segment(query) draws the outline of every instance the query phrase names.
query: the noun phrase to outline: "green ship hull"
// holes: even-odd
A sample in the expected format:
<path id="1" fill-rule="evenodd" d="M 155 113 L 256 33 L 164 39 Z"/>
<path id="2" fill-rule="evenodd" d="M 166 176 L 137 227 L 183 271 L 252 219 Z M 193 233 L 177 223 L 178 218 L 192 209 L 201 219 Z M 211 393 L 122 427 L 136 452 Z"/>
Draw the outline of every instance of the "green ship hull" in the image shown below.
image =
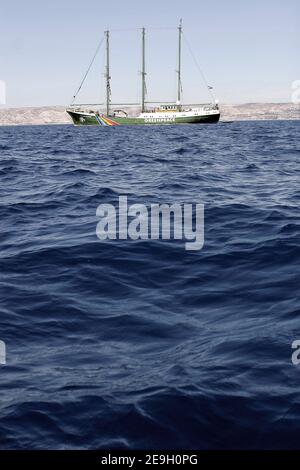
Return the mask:
<path id="1" fill-rule="evenodd" d="M 67 112 L 75 125 L 90 125 L 107 126 L 130 125 L 159 125 L 190 124 L 213 123 L 217 123 L 220 118 L 220 112 L 202 115 L 186 116 L 179 117 L 177 116 L 168 115 L 161 117 L 136 117 L 125 117 L 107 116 L 103 114 L 93 113 L 87 113 L 75 111 L 68 109 Z"/>

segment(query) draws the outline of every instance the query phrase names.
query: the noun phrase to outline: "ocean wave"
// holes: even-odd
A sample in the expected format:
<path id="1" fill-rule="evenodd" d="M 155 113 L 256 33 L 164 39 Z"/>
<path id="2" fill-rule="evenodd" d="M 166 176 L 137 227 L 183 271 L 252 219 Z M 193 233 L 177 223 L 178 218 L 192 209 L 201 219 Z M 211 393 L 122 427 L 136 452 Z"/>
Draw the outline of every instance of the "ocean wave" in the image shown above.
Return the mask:
<path id="1" fill-rule="evenodd" d="M 297 402 L 299 370 L 291 364 L 291 344 L 299 333 L 299 246 L 297 158 L 299 154 L 297 138 L 298 122 L 246 122 L 204 126 L 183 126 L 105 129 L 64 126 L 4 128 L 0 130 L 1 217 L 0 290 L 1 298 L 0 339 L 7 342 L 7 365 L 1 368 L 0 443 L 1 449 L 89 449 L 94 448 L 213 449 L 296 448 L 300 410 Z M 128 203 L 203 203 L 205 207 L 205 240 L 203 250 L 188 253 L 181 240 L 98 240 L 96 236 L 96 208 L 101 203 L 118 204 L 119 195 L 128 195 Z"/>

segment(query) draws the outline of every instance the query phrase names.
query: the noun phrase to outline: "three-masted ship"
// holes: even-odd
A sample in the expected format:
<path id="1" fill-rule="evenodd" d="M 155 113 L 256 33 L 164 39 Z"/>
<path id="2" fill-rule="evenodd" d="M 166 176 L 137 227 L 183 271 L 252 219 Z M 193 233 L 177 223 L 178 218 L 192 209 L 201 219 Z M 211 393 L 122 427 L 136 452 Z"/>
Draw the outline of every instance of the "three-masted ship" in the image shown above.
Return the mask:
<path id="1" fill-rule="evenodd" d="M 107 126 L 130 125 L 152 125 L 175 124 L 186 124 L 217 123 L 220 118 L 220 112 L 218 102 L 216 101 L 206 104 L 198 105 L 188 105 L 181 104 L 182 91 L 181 72 L 182 36 L 182 21 L 180 20 L 178 31 L 178 59 L 177 82 L 177 102 L 165 102 L 161 103 L 146 101 L 146 78 L 145 55 L 145 28 L 142 28 L 142 42 L 141 99 L 141 103 L 132 103 L 129 105 L 140 105 L 140 111 L 135 115 L 129 115 L 128 110 L 118 109 L 122 104 L 111 102 L 110 71 L 110 50 L 109 46 L 110 32 L 105 30 L 106 54 L 105 78 L 106 82 L 106 100 L 104 104 L 105 108 L 102 112 L 100 109 L 88 109 L 89 105 L 80 105 L 72 104 L 66 110 L 72 119 L 75 125 L 94 125 Z M 100 104 L 92 106 L 102 106 Z"/>

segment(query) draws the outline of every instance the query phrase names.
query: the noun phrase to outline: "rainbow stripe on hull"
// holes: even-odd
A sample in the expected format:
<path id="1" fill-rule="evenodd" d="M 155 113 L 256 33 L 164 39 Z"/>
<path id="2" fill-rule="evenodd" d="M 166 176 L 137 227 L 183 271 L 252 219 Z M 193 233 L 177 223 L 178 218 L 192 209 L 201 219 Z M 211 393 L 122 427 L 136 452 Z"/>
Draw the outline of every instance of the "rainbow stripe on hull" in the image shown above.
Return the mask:
<path id="1" fill-rule="evenodd" d="M 96 120 L 100 126 L 116 126 L 120 125 L 119 123 L 105 116 L 96 114 L 94 115 Z"/>

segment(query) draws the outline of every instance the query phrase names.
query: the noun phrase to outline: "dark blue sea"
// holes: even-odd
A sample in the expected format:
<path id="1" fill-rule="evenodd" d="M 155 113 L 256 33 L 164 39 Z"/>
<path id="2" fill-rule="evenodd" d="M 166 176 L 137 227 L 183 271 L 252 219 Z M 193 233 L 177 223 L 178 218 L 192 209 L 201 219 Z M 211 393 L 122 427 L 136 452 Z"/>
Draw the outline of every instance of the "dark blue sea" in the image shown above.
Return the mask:
<path id="1" fill-rule="evenodd" d="M 300 229 L 299 225 L 300 179 L 299 121 L 275 122 L 240 122 L 198 126 L 118 127 L 29 126 L 0 128 L 0 339 L 7 344 L 7 364 L 0 367 L 0 449 L 255 449 L 300 448 L 300 366 L 291 364 L 292 342 L 300 337 Z M 96 208 L 101 203 L 118 204 L 118 195 L 128 195 L 129 203 L 203 203 L 205 207 L 205 244 L 201 251 L 187 251 L 179 240 L 110 240 L 102 242 L 96 237 Z"/>

